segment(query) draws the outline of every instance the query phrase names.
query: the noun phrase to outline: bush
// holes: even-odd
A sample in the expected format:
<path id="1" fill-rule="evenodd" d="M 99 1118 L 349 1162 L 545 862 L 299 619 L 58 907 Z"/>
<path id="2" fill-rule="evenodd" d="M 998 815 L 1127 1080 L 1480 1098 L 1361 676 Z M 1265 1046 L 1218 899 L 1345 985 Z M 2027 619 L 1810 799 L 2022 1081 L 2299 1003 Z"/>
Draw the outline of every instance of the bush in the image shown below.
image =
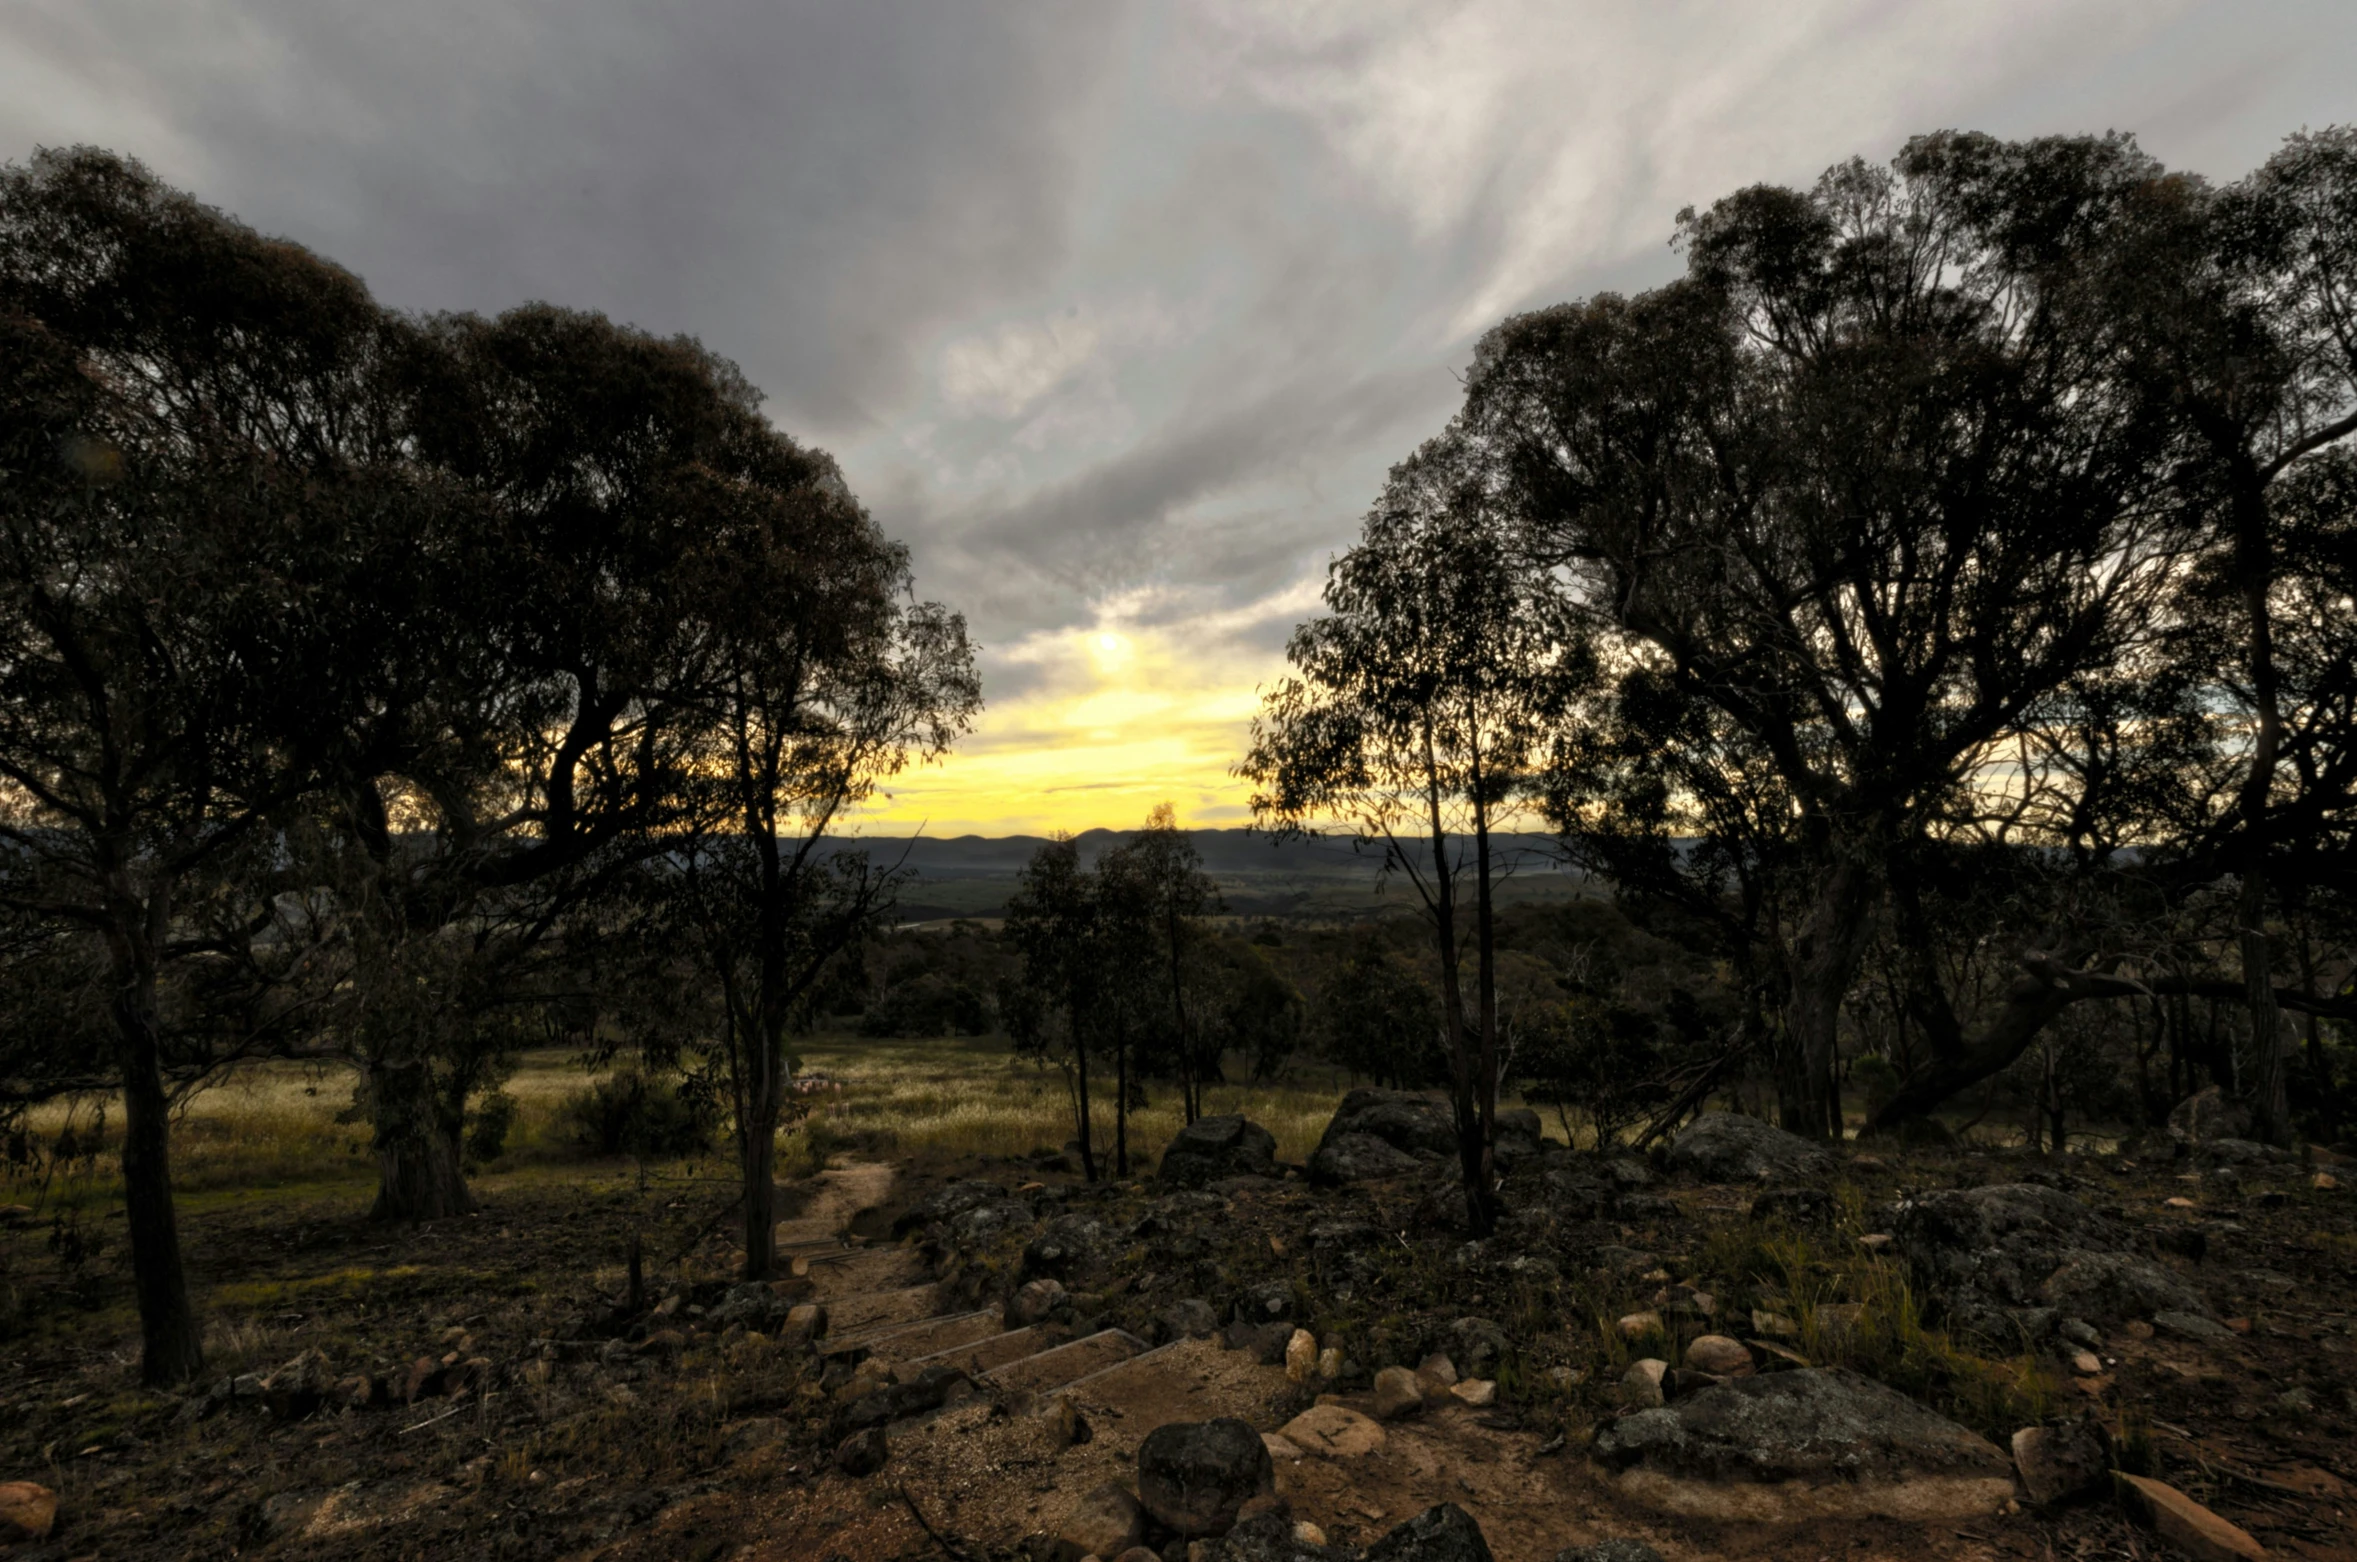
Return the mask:
<path id="1" fill-rule="evenodd" d="M 683 1157 L 711 1149 L 717 1131 L 717 1116 L 708 1103 L 678 1088 L 672 1081 L 651 1077 L 638 1068 L 625 1068 L 567 1098 L 561 1116 L 576 1144 L 590 1153 L 606 1156 L 630 1155 L 642 1160 Z"/>
<path id="2" fill-rule="evenodd" d="M 496 1161 L 504 1152 L 506 1139 L 513 1126 L 518 1107 L 518 1100 L 503 1089 L 479 1098 L 467 1114 L 464 1146 L 465 1156 L 470 1168 Z"/>

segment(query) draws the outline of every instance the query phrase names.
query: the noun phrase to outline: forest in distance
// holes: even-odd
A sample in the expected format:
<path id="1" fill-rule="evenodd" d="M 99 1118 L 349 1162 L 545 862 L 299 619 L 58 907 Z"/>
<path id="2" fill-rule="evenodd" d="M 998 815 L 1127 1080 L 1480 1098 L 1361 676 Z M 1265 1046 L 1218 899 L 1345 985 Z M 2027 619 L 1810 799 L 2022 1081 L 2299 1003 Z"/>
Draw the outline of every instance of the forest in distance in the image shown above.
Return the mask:
<path id="1" fill-rule="evenodd" d="M 2247 178 L 2220 185 L 2162 167 L 2127 137 L 1918 136 L 1888 164 L 1841 163 L 1810 189 L 1752 187 L 1680 216 L 1681 279 L 1511 316 L 1479 339 L 1456 417 L 1394 468 L 1237 748 L 1259 852 L 1283 842 L 1313 893 L 1247 884 L 1235 841 L 1187 832 L 1175 817 L 950 873 L 845 835 L 863 801 L 970 732 L 984 694 L 962 617 L 916 595 L 908 553 L 718 352 L 542 302 L 492 316 L 391 311 L 334 262 L 250 229 L 112 152 L 49 149 L 0 171 L 0 1103 L 21 1165 L 55 1153 L 22 1125 L 66 1097 L 108 1098 L 148 1382 L 182 1383 L 203 1367 L 170 1174 L 175 1103 L 244 1062 L 328 1058 L 353 1068 L 387 1221 L 468 1211 L 466 1145 L 521 1051 L 554 1045 L 642 1070 L 709 1112 L 734 1150 L 744 1279 L 774 1276 L 778 1138 L 794 1116 L 798 1040 L 821 1022 L 885 1037 L 993 1033 L 1068 1079 L 1086 1177 L 1148 1084 L 1197 1109 L 1208 1084 L 1310 1058 L 1448 1096 L 1472 1232 L 1492 1229 L 1501 1091 L 1556 1104 L 1598 1142 L 1649 1144 L 1714 1101 L 1750 1105 L 1806 1138 L 1923 1137 L 2001 1093 L 2056 1149 L 2092 1123 L 2135 1132 L 2212 1086 L 2259 1143 L 2345 1142 L 2357 1099 L 2357 131 L 2302 132 Z M 952 879 L 993 884 L 990 927 L 925 894 Z M 1333 908 L 1380 876 L 1400 915 L 1351 919 Z"/>

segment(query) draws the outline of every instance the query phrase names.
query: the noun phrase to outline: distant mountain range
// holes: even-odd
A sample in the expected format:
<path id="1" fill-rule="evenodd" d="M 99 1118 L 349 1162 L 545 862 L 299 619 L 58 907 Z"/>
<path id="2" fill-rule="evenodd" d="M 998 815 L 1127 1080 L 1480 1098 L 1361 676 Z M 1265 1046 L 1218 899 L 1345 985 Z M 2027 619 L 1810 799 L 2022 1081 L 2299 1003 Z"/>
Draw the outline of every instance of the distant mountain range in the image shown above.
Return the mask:
<path id="1" fill-rule="evenodd" d="M 1344 919 L 1395 914 L 1415 903 L 1406 884 L 1380 884 L 1383 857 L 1379 848 L 1355 849 L 1348 838 L 1324 837 L 1278 842 L 1247 829 L 1189 831 L 1232 915 L 1289 918 Z M 951 837 L 860 836 L 831 843 L 866 850 L 879 865 L 902 861 L 914 876 L 901 895 L 901 917 L 910 924 L 956 917 L 992 918 L 1001 914 L 1016 877 L 1048 838 L 1025 835 L 994 837 L 970 835 Z M 1509 832 L 1491 837 L 1496 862 L 1513 870 L 1503 883 L 1502 897 L 1514 901 L 1577 896 L 1586 880 L 1558 860 L 1552 836 Z M 1134 832 L 1094 829 L 1076 836 L 1084 864 L 1132 838 Z"/>

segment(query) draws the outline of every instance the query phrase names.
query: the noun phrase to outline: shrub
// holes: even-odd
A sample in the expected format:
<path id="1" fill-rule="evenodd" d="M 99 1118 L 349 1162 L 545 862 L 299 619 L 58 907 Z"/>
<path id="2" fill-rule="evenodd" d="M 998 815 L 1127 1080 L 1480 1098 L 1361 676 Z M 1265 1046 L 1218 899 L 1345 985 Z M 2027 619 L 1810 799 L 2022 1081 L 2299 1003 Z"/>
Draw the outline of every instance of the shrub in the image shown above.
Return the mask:
<path id="1" fill-rule="evenodd" d="M 630 1155 L 642 1160 L 682 1157 L 711 1149 L 717 1130 L 717 1116 L 708 1103 L 679 1088 L 673 1081 L 652 1077 L 638 1068 L 624 1068 L 567 1098 L 561 1114 L 575 1143 L 590 1153 L 607 1156 Z"/>
<path id="2" fill-rule="evenodd" d="M 516 1098 L 503 1089 L 479 1098 L 467 1114 L 464 1146 L 465 1158 L 471 1168 L 497 1160 L 504 1152 L 506 1139 L 514 1124 L 519 1104 Z"/>

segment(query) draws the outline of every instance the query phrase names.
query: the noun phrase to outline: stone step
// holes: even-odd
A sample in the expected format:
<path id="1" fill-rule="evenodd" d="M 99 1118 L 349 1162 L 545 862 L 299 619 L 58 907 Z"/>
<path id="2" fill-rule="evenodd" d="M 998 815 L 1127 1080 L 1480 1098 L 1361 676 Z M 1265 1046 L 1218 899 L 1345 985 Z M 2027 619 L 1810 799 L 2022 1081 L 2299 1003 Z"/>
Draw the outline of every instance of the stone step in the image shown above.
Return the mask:
<path id="1" fill-rule="evenodd" d="M 1135 1380 L 1165 1369 L 1190 1341 L 1183 1337 L 1163 1345 L 1148 1349 L 1064 1383 L 1038 1395 L 1036 1408 L 1047 1409 L 1055 1398 L 1068 1394 L 1086 1394 L 1108 1403 L 1116 1403 L 1124 1397 L 1123 1389 Z"/>
<path id="2" fill-rule="evenodd" d="M 1037 1355 L 1059 1342 L 1061 1336 L 1048 1336 L 1036 1325 L 986 1336 L 972 1342 L 938 1350 L 927 1355 L 911 1359 L 902 1364 L 903 1371 L 918 1372 L 929 1366 L 951 1366 L 978 1378 L 992 1371 Z"/>
<path id="3" fill-rule="evenodd" d="M 986 1380 L 1005 1392 L 1037 1394 L 1094 1374 L 1147 1352 L 1145 1341 L 1118 1329 L 1090 1335 L 1012 1362 L 985 1373 Z"/>
<path id="4" fill-rule="evenodd" d="M 832 1357 L 857 1353 L 897 1361 L 923 1357 L 973 1343 L 1003 1332 L 1003 1318 L 996 1308 L 960 1313 L 944 1314 L 857 1335 L 829 1335 L 823 1353 Z"/>
<path id="5" fill-rule="evenodd" d="M 937 1287 L 928 1283 L 899 1289 L 856 1293 L 824 1299 L 829 1319 L 829 1339 L 879 1332 L 889 1327 L 918 1322 L 938 1314 L 940 1297 Z"/>

